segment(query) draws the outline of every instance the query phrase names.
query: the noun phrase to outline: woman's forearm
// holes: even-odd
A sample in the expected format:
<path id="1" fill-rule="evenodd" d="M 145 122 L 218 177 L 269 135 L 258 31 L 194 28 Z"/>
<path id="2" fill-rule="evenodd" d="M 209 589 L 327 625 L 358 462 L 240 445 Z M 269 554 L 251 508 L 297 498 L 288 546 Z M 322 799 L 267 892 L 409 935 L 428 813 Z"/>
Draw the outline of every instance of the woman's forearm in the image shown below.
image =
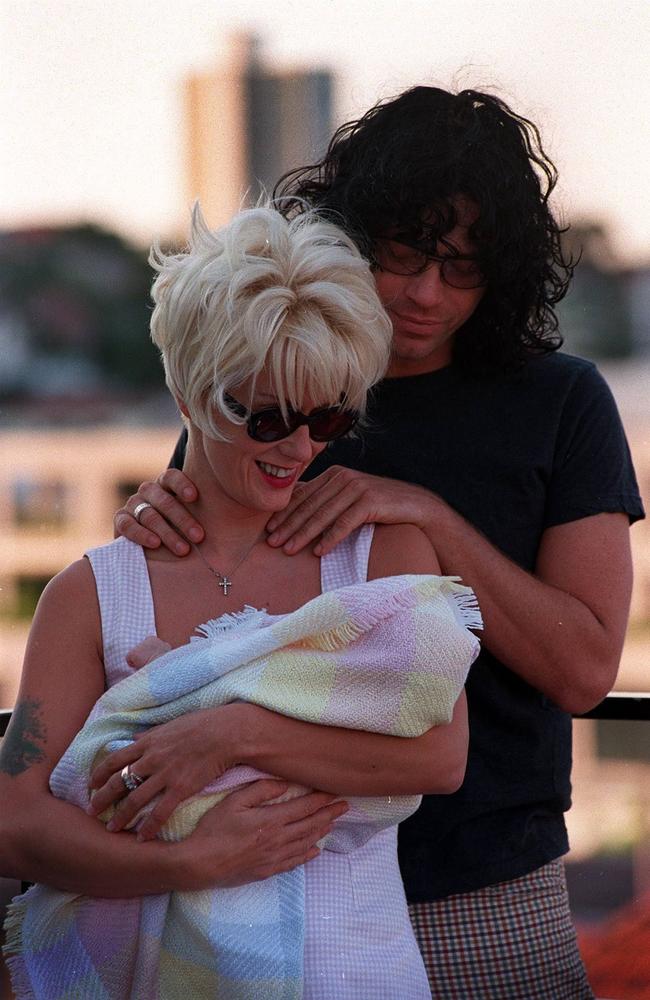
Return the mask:
<path id="1" fill-rule="evenodd" d="M 2 822 L 2 847 L 1 856 L 3 876 L 43 883 L 64 891 L 102 897 L 131 897 L 160 893 L 183 888 L 182 845 L 165 843 L 159 841 L 140 843 L 132 833 L 109 833 L 100 821 L 87 815 L 80 809 L 51 795 L 37 800 L 11 804 L 12 817 Z"/>
<path id="2" fill-rule="evenodd" d="M 243 761 L 288 780 L 345 796 L 435 793 L 445 794 L 455 791 L 462 783 L 466 761 L 468 737 L 466 699 L 463 693 L 456 704 L 452 721 L 448 724 L 434 727 L 420 737 L 406 738 L 313 724 L 286 717 L 256 706 L 241 705 L 241 746 Z"/>
<path id="3" fill-rule="evenodd" d="M 108 832 L 101 823 L 74 806 L 49 796 L 11 796 L 10 808 L 0 816 L 0 870 L 5 876 L 44 883 L 64 891 L 99 897 L 127 898 L 173 891 L 191 891 L 235 886 L 257 881 L 306 863 L 318 854 L 317 844 L 347 808 L 346 804 L 320 791 L 277 802 L 287 789 L 286 783 L 261 779 L 235 791 L 205 813 L 190 836 L 174 845 L 149 838 L 141 843 L 132 834 Z"/>

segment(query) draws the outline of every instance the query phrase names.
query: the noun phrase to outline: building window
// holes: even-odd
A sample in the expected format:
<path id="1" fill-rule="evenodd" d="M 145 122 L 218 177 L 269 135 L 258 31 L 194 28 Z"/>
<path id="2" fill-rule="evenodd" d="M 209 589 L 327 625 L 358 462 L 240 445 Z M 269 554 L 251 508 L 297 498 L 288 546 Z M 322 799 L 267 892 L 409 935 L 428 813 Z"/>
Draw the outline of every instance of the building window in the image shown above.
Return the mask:
<path id="1" fill-rule="evenodd" d="M 56 528 L 62 526 L 66 520 L 67 489 L 64 483 L 60 481 L 43 481 L 25 477 L 15 481 L 13 485 L 13 500 L 14 522 L 17 527 L 49 527 Z"/>
<path id="2" fill-rule="evenodd" d="M 650 742 L 647 729 L 648 723 L 644 720 L 617 720 L 597 719 L 596 724 L 596 736 L 597 754 L 600 759 L 630 761 L 650 762 Z"/>

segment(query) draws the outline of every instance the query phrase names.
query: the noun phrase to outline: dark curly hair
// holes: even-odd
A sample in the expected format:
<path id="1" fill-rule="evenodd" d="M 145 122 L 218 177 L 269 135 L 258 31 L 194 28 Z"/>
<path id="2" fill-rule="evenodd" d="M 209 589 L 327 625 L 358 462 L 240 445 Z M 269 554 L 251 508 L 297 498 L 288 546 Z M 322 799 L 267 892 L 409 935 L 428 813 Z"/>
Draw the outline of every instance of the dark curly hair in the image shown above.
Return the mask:
<path id="1" fill-rule="evenodd" d="M 528 355 L 555 351 L 562 343 L 553 306 L 565 295 L 575 263 L 563 254 L 560 240 L 562 231 L 549 206 L 549 197 L 557 181 L 557 171 L 542 147 L 538 129 L 530 121 L 514 113 L 502 99 L 472 89 L 453 94 L 441 89 L 419 86 L 372 108 L 361 118 L 338 128 L 321 162 L 286 173 L 273 191 L 282 212 L 298 212 L 306 201 L 347 230 L 373 264 L 376 239 L 389 234 L 433 257 L 456 222 L 455 196 L 466 195 L 479 207 L 478 217 L 469 230 L 487 281 L 486 292 L 477 308 L 454 338 L 454 362 L 467 371 L 508 370 L 519 366 Z"/>

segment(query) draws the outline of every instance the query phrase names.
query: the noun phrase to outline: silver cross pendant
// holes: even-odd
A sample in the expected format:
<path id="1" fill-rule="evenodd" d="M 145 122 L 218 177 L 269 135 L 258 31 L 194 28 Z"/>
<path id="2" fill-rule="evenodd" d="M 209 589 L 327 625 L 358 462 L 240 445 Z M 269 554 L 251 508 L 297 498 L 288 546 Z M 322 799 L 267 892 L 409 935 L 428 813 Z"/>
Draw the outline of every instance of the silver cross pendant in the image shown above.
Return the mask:
<path id="1" fill-rule="evenodd" d="M 221 576 L 218 585 L 222 588 L 224 596 L 228 596 L 228 588 L 232 587 L 232 582 L 225 576 Z"/>

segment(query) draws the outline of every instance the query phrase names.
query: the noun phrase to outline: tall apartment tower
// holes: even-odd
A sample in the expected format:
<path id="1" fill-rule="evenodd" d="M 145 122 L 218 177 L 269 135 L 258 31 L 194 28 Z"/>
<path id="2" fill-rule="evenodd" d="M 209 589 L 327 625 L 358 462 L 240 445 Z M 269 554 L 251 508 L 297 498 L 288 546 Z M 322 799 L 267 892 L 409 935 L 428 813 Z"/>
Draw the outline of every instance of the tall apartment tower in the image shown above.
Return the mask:
<path id="1" fill-rule="evenodd" d="M 332 77 L 328 71 L 270 72 L 259 61 L 255 40 L 245 35 L 232 39 L 224 65 L 214 71 L 193 75 L 186 81 L 188 193 L 190 201 L 199 198 L 208 223 L 212 226 L 223 224 L 245 203 L 254 202 L 262 189 L 270 191 L 281 175 L 291 168 L 312 162 L 324 152 L 331 134 Z"/>

